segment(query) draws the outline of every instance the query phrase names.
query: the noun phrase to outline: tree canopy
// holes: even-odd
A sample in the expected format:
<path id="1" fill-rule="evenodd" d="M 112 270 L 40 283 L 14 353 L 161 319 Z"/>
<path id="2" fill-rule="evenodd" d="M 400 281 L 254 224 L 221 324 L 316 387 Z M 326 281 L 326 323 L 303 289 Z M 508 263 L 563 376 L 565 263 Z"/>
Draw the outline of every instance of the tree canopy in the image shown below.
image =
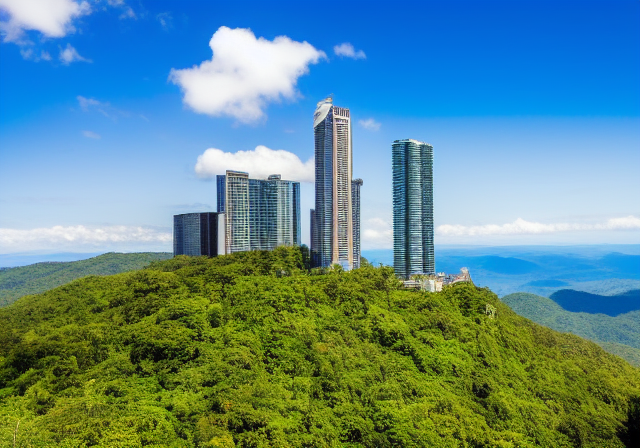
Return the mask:
<path id="1" fill-rule="evenodd" d="M 640 371 L 591 342 L 545 328 L 515 314 L 489 290 L 462 283 L 435 293 L 402 290 L 391 268 L 368 265 L 349 272 L 338 269 L 309 273 L 299 248 L 279 248 L 272 252 L 247 252 L 209 259 L 181 257 L 154 263 L 147 269 L 104 277 L 90 276 L 39 295 L 27 296 L 0 311 L 0 446 L 26 447 L 448 447 L 637 447 L 640 410 Z"/>

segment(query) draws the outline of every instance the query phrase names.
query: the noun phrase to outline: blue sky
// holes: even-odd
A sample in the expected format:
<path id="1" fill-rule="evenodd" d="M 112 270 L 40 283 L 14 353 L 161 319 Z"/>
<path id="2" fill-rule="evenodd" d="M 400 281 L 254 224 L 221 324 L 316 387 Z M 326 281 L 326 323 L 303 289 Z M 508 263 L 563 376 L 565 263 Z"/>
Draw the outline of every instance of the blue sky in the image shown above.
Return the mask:
<path id="1" fill-rule="evenodd" d="M 411 137 L 434 144 L 436 243 L 477 245 L 640 243 L 640 54 L 640 5 L 637 1 L 579 2 L 348 2 L 334 14 L 304 2 L 207 2 L 27 0 L 0 0 L 0 253 L 32 251 L 170 250 L 172 214 L 215 209 L 215 183 L 205 177 L 221 169 L 221 160 L 252 163 L 308 181 L 307 161 L 313 156 L 312 117 L 316 102 L 333 93 L 335 104 L 352 109 L 354 176 L 364 179 L 362 194 L 363 249 L 391 247 L 391 141 Z M 302 182 L 303 242 L 308 242 L 308 209 L 313 207 L 313 183 Z M 198 159 L 209 148 L 220 150 L 203 170 L 195 172 Z M 258 158 L 253 151 L 259 146 L 286 151 Z"/>

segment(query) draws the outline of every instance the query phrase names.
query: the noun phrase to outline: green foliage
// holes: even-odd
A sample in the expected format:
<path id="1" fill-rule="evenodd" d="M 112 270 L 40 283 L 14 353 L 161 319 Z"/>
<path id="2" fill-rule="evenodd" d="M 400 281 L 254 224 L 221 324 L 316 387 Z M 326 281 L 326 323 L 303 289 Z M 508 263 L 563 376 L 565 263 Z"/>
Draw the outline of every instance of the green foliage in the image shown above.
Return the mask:
<path id="1" fill-rule="evenodd" d="M 367 264 L 349 273 L 337 268 L 309 274 L 302 249 L 281 248 L 272 252 L 248 252 L 210 259 L 182 257 L 155 263 L 145 270 L 104 277 L 88 277 L 39 295 L 24 297 L 0 312 L 0 446 L 28 447 L 451 447 L 621 447 L 636 444 L 640 371 L 588 341 L 541 327 L 515 314 L 488 290 L 461 283 L 436 294 L 402 290 L 391 269 Z M 497 312 L 493 318 L 485 312 L 493 306 Z"/>
<path id="2" fill-rule="evenodd" d="M 633 311 L 613 317 L 603 314 L 578 313 L 565 310 L 550 299 L 532 294 L 524 293 L 514 293 L 500 299 L 512 308 L 517 313 L 539 324 L 544 325 L 557 331 L 571 333 L 592 340 L 609 352 L 621 357 L 633 365 L 640 367 L 640 311 Z"/>
<path id="3" fill-rule="evenodd" d="M 171 253 L 108 253 L 93 258 L 72 262 L 48 262 L 38 263 L 27 266 L 0 270 L 0 307 L 7 306 L 19 298 L 31 294 L 37 294 L 62 285 L 76 279 L 91 275 L 111 275 L 129 271 L 141 269 L 153 261 L 165 260 L 171 257 Z"/>

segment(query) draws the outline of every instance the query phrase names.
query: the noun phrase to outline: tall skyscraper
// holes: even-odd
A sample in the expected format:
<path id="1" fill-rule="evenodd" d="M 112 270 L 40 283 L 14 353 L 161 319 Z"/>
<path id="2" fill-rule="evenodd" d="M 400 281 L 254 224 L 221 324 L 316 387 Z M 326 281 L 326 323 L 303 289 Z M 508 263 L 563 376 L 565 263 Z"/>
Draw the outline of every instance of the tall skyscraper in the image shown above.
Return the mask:
<path id="1" fill-rule="evenodd" d="M 174 256 L 179 255 L 199 256 L 203 255 L 212 257 L 225 254 L 225 215 L 221 213 L 191 213 L 187 214 L 174 215 L 173 238 L 173 250 Z"/>
<path id="2" fill-rule="evenodd" d="M 435 274 L 434 236 L 433 213 L 433 149 L 432 145 L 412 139 L 395 140 L 392 146 L 393 193 L 394 271 L 400 277 L 406 279 L 415 274 Z"/>
<path id="3" fill-rule="evenodd" d="M 352 180 L 352 188 L 351 192 L 352 200 L 352 211 L 353 233 L 353 268 L 359 268 L 360 266 L 361 251 L 360 240 L 360 188 L 363 184 L 362 179 Z"/>
<path id="4" fill-rule="evenodd" d="M 272 175 L 266 180 L 249 178 L 247 173 L 232 171 L 227 171 L 225 175 L 217 175 L 217 189 L 218 211 L 227 214 L 227 243 L 228 253 L 250 250 L 271 250 L 278 246 L 285 245 L 289 246 L 300 245 L 300 182 L 282 180 L 280 175 Z"/>
<path id="5" fill-rule="evenodd" d="M 352 269 L 354 265 L 352 190 L 351 186 L 352 170 L 352 145 L 350 113 L 349 109 L 334 106 L 332 98 L 328 98 L 318 103 L 314 116 L 315 162 L 315 206 L 311 228 L 311 259 L 314 267 L 324 267 L 339 263 L 346 269 Z"/>

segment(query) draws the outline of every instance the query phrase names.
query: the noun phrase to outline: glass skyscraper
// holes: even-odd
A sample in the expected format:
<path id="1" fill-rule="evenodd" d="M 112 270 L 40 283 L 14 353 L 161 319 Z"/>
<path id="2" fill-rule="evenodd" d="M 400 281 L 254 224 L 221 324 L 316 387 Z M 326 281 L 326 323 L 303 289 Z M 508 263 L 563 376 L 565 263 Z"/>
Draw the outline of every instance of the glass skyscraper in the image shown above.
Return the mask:
<path id="1" fill-rule="evenodd" d="M 334 106 L 332 98 L 327 98 L 318 103 L 314 116 L 315 162 L 315 208 L 311 215 L 311 259 L 313 267 L 326 267 L 338 263 L 346 269 L 354 269 L 354 240 L 352 190 L 352 145 L 350 113 L 349 109 Z"/>
<path id="2" fill-rule="evenodd" d="M 352 188 L 351 192 L 352 198 L 352 211 L 353 233 L 353 268 L 359 268 L 360 266 L 361 251 L 360 240 L 360 188 L 363 184 L 362 179 L 352 180 Z"/>
<path id="3" fill-rule="evenodd" d="M 300 245 L 300 182 L 282 180 L 280 175 L 271 175 L 267 180 L 250 179 L 246 173 L 227 170 L 226 175 L 217 175 L 217 187 L 218 211 L 227 214 L 227 243 L 228 253 L 250 250 L 271 250 L 278 246 L 285 245 L 289 246 Z"/>
<path id="4" fill-rule="evenodd" d="M 173 238 L 173 250 L 174 256 L 179 255 L 199 256 L 203 255 L 212 257 L 225 254 L 224 240 L 225 215 L 220 213 L 190 213 L 186 214 L 174 215 Z"/>
<path id="5" fill-rule="evenodd" d="M 433 145 L 411 139 L 395 140 L 392 147 L 393 195 L 394 270 L 397 276 L 406 279 L 415 274 L 435 275 L 434 231 L 433 218 Z"/>

